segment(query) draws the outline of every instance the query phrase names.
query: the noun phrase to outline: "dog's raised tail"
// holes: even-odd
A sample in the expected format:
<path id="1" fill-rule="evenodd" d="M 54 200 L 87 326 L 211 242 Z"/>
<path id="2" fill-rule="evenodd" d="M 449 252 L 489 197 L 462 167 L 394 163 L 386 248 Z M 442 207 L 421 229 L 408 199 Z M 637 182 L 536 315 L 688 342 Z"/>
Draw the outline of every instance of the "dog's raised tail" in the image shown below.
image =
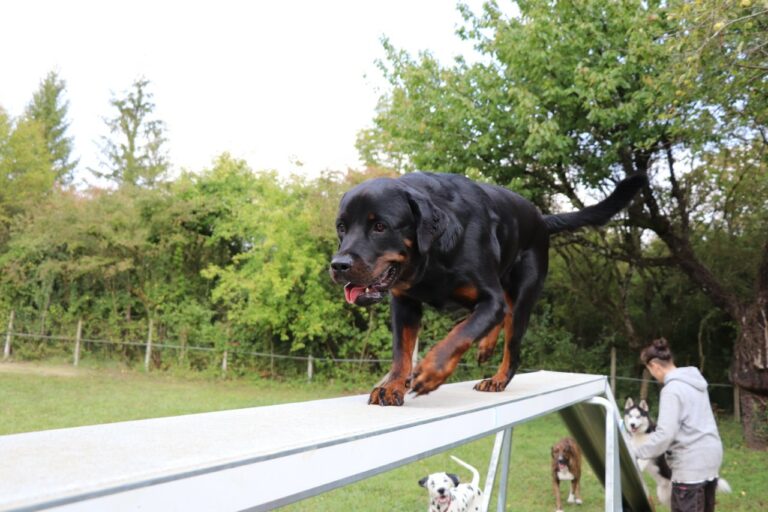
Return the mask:
<path id="1" fill-rule="evenodd" d="M 647 176 L 643 174 L 636 174 L 622 180 L 608 197 L 599 203 L 586 207 L 579 211 L 559 214 L 544 215 L 544 222 L 550 234 L 574 230 L 586 226 L 600 226 L 605 224 L 615 215 L 629 204 L 637 192 L 647 182 Z"/>
<path id="2" fill-rule="evenodd" d="M 471 484 L 477 489 L 479 489 L 480 475 L 476 468 L 463 461 L 457 457 L 451 455 L 451 458 L 459 464 L 463 466 L 471 472 L 473 476 Z"/>
<path id="3" fill-rule="evenodd" d="M 718 478 L 717 487 L 717 491 L 723 493 L 731 493 L 732 491 L 731 487 L 727 480 L 726 480 L 722 478 Z"/>

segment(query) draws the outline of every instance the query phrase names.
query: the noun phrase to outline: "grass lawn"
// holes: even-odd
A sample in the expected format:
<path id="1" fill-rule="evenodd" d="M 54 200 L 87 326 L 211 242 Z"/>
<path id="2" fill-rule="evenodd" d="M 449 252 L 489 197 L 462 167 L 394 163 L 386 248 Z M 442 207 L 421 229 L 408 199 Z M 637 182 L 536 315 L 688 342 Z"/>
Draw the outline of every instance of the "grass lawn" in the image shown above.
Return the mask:
<path id="1" fill-rule="evenodd" d="M 0 365 L 0 435 L 45 429 L 274 404 L 283 402 L 308 400 L 365 392 L 368 387 L 330 383 L 276 382 L 264 380 L 217 380 L 195 376 L 176 377 L 165 374 L 148 374 L 119 368 L 77 369 L 71 367 L 9 363 Z M 444 453 L 283 508 L 287 511 L 413 511 L 427 508 L 426 492 L 417 485 L 418 479 L 429 473 L 439 471 L 456 472 L 464 481 L 470 478 L 468 471 L 458 466 Z M 552 510 L 554 506 L 549 473 L 549 446 L 568 433 L 556 414 L 515 427 L 512 445 L 512 465 L 509 490 L 510 510 L 531 511 Z M 733 494 L 719 496 L 719 510 L 732 511 L 768 510 L 768 470 L 766 453 L 750 451 L 744 447 L 739 425 L 724 417 L 719 425 L 725 445 L 725 460 L 721 473 L 732 484 Z M 450 451 L 479 469 L 483 478 L 486 472 L 493 438 L 485 438 Z M 581 512 L 603 511 L 603 492 L 588 466 L 582 483 L 584 506 L 565 506 Z M 564 483 L 561 489 L 565 498 L 568 492 Z"/>
<path id="2" fill-rule="evenodd" d="M 266 380 L 251 381 L 241 380 L 217 380 L 189 374 L 183 378 L 160 373 L 150 374 L 118 368 L 84 369 L 61 366 L 43 366 L 26 363 L 0 363 L 0 435 L 20 432 L 213 411 L 268 405 L 279 403 L 317 399 L 362 392 L 339 384 L 316 385 L 299 382 L 282 383 Z"/>

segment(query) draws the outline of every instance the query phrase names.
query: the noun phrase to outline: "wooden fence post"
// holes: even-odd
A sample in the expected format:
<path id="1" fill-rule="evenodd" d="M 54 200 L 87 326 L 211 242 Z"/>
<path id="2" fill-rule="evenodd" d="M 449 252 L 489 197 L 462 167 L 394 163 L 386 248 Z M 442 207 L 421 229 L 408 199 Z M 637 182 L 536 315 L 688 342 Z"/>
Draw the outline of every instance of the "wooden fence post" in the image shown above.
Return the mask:
<path id="1" fill-rule="evenodd" d="M 307 371 L 307 377 L 308 381 L 312 381 L 313 375 L 313 356 L 310 354 L 308 358 Z"/>
<path id="2" fill-rule="evenodd" d="M 13 309 L 10 314 L 8 326 L 6 334 L 3 356 L 3 360 L 6 360 L 10 358 L 11 347 L 13 326 L 15 314 L 15 312 Z"/>
<path id="3" fill-rule="evenodd" d="M 617 396 L 616 393 L 616 347 L 612 345 L 610 355 L 610 384 L 613 396 Z"/>
<path id="4" fill-rule="evenodd" d="M 74 355 L 74 366 L 78 366 L 80 357 L 81 346 L 82 326 L 82 319 L 78 320 L 76 335 L 76 339 Z"/>
<path id="5" fill-rule="evenodd" d="M 739 423 L 741 423 L 740 397 L 740 389 L 738 384 L 735 381 L 733 384 L 733 390 L 734 412 L 734 420 Z"/>
<path id="6" fill-rule="evenodd" d="M 231 324 L 229 320 L 227 320 L 225 332 L 225 336 L 226 336 L 224 344 L 225 346 L 222 357 L 221 369 L 222 371 L 222 376 L 226 376 L 227 371 L 228 367 L 228 347 L 232 340 L 232 329 Z"/>
<path id="7" fill-rule="evenodd" d="M 150 318 L 148 328 L 148 335 L 145 356 L 145 370 L 149 372 L 150 366 L 152 345 L 153 327 L 153 320 L 154 319 Z"/>
<path id="8" fill-rule="evenodd" d="M 271 338 L 270 343 L 270 377 L 273 378 L 275 377 L 275 367 L 274 346 L 274 342 Z"/>
<path id="9" fill-rule="evenodd" d="M 185 327 L 181 329 L 179 337 L 180 339 L 181 348 L 178 353 L 178 359 L 179 363 L 183 364 L 187 364 L 188 338 L 188 329 Z"/>
<path id="10" fill-rule="evenodd" d="M 640 391 L 640 400 L 648 400 L 648 390 L 650 382 L 651 376 L 647 368 L 644 368 L 642 376 L 642 379 Z"/>

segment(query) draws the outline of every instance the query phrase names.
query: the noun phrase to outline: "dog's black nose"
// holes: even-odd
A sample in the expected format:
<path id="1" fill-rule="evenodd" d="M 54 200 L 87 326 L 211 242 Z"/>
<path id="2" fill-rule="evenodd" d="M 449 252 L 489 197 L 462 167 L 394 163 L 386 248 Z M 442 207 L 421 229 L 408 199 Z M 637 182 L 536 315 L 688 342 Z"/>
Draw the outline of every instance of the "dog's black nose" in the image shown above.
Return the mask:
<path id="1" fill-rule="evenodd" d="M 444 495 L 446 491 L 445 488 L 441 488 L 437 489 L 438 494 L 442 496 L 443 495 Z"/>
<path id="2" fill-rule="evenodd" d="M 351 256 L 347 255 L 337 255 L 332 258 L 331 267 L 334 271 L 339 272 L 344 272 L 349 271 L 352 266 L 353 262 Z"/>

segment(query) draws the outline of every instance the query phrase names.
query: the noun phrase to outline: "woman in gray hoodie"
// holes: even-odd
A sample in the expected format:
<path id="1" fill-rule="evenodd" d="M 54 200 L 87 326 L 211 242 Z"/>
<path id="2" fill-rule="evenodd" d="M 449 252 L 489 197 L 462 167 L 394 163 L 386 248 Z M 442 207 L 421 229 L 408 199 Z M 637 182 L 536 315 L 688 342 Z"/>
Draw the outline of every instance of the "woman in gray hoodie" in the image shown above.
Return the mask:
<path id="1" fill-rule="evenodd" d="M 663 384 L 659 406 L 659 414 L 656 429 L 648 438 L 647 442 L 636 450 L 638 457 L 642 459 L 654 458 L 666 452 L 666 457 L 672 472 L 672 491 L 671 512 L 714 512 L 718 476 L 723 454 L 723 449 L 707 391 L 708 384 L 696 367 L 676 367 L 667 339 L 661 338 L 654 341 L 641 352 L 641 360 L 656 380 Z"/>

